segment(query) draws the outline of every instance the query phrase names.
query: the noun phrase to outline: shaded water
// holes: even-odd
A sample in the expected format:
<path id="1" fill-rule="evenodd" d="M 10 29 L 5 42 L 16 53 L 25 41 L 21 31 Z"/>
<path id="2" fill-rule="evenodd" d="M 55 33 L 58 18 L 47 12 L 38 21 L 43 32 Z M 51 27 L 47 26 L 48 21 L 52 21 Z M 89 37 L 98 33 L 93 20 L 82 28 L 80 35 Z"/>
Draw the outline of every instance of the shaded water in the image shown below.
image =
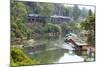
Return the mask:
<path id="1" fill-rule="evenodd" d="M 65 42 L 64 44 L 64 38 L 58 39 L 60 38 L 52 38 L 44 39 L 46 38 L 40 39 L 40 38 L 35 41 L 37 42 L 33 44 L 37 44 L 38 43 L 43 45 L 41 47 L 40 45 L 33 48 L 25 48 L 25 49 L 31 58 L 36 60 L 39 61 L 40 64 L 44 64 L 55 63 L 62 63 L 77 62 L 92 61 L 94 61 L 94 52 L 93 54 L 90 58 L 86 51 L 77 51 L 61 48 L 66 46 Z"/>

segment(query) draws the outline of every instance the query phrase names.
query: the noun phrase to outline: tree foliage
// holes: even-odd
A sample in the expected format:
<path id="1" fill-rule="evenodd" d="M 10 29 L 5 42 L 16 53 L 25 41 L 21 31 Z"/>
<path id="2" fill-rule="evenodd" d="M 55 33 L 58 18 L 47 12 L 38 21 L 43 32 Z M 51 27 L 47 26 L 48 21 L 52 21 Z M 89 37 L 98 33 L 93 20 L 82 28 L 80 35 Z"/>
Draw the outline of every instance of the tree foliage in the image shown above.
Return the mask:
<path id="1" fill-rule="evenodd" d="M 90 9 L 88 15 L 88 16 L 86 20 L 82 22 L 81 23 L 81 28 L 84 30 L 88 31 L 88 36 L 87 43 L 90 45 L 95 45 L 95 13 L 94 15 Z"/>
<path id="2" fill-rule="evenodd" d="M 53 11 L 52 7 L 54 7 L 50 4 L 39 3 L 29 2 L 20 2 L 12 0 L 11 3 L 11 34 L 12 38 L 15 37 L 15 38 L 19 38 L 28 37 L 29 35 L 27 34 L 34 32 L 40 32 L 44 30 L 45 29 L 41 26 L 40 25 L 38 29 L 34 24 L 33 27 L 34 28 L 28 28 L 26 25 L 27 20 L 26 22 L 27 15 L 30 13 L 37 14 L 38 14 L 42 16 L 48 16 L 49 18 L 49 14 L 50 16 L 52 9 Z M 45 19 L 48 20 L 49 22 L 49 19 Z"/>
<path id="3" fill-rule="evenodd" d="M 17 2 L 13 0 L 11 2 L 11 34 L 12 38 L 15 37 L 19 37 L 23 38 L 21 37 L 26 36 L 26 29 L 25 24 L 25 20 L 27 13 L 26 6 L 21 2 Z"/>
<path id="4" fill-rule="evenodd" d="M 80 10 L 78 6 L 79 5 L 74 5 L 73 10 L 73 19 L 76 20 L 79 18 L 80 14 Z"/>
<path id="5" fill-rule="evenodd" d="M 16 48 L 12 48 L 11 51 L 11 66 L 14 67 L 14 66 L 17 67 L 23 65 L 38 64 L 38 63 L 40 63 L 35 60 L 34 59 L 32 60 L 28 57 L 22 49 Z"/>

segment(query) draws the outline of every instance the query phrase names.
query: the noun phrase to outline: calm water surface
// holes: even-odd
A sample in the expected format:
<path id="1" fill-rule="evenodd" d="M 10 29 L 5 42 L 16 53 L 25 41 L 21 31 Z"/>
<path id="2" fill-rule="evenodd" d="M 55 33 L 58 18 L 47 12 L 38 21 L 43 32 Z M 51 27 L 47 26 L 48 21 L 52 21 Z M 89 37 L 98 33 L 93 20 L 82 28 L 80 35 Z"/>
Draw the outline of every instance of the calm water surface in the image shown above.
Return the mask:
<path id="1" fill-rule="evenodd" d="M 30 48 L 25 48 L 25 49 L 30 57 L 33 59 L 34 59 L 40 62 L 40 64 L 44 64 L 55 63 L 62 63 L 73 62 L 77 62 L 90 61 L 94 61 L 94 52 L 91 57 L 88 56 L 86 51 L 81 51 L 79 54 L 78 51 L 70 50 L 62 48 L 60 47 L 64 46 L 64 38 L 59 38 L 61 39 L 57 38 L 50 38 L 46 39 L 48 38 L 42 38 L 44 39 L 39 38 L 39 40 L 38 38 L 34 44 L 38 44 L 40 45 L 31 48 L 29 47 Z"/>

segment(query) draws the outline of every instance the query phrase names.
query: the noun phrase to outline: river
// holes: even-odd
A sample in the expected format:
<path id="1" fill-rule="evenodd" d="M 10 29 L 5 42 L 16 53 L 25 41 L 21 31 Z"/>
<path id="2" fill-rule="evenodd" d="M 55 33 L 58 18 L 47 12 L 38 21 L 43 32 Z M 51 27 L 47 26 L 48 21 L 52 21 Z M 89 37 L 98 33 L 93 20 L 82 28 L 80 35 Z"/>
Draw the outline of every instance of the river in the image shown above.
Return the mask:
<path id="1" fill-rule="evenodd" d="M 63 38 L 58 39 L 60 38 L 40 38 L 36 39 L 36 43 L 33 44 L 35 44 L 40 43 L 38 44 L 42 44 L 42 46 L 37 46 L 34 48 L 25 48 L 25 50 L 31 58 L 36 60 L 40 62 L 40 64 L 45 64 L 58 63 L 62 63 L 77 62 L 92 61 L 94 61 L 94 54 L 93 52 L 93 56 L 90 57 L 88 56 L 86 51 L 74 51 L 74 49 L 69 46 L 65 43 L 64 42 L 64 38 L 62 37 Z"/>

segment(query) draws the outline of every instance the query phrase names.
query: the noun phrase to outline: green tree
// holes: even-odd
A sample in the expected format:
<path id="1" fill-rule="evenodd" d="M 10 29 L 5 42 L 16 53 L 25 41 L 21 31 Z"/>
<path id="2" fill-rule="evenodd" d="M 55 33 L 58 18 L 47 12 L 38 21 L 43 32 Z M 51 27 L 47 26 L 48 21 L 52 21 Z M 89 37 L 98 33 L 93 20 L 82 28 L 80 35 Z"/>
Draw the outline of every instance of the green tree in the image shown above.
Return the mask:
<path id="1" fill-rule="evenodd" d="M 21 37 L 26 36 L 26 32 L 25 21 L 27 20 L 25 20 L 27 13 L 26 6 L 23 4 L 25 3 L 19 2 L 12 0 L 11 3 L 11 31 L 12 39 L 14 37 L 18 38 L 16 37 Z"/>
<path id="2" fill-rule="evenodd" d="M 11 48 L 11 67 L 17 67 L 23 65 L 29 65 L 34 64 L 38 64 L 39 62 L 33 59 L 32 61 L 25 53 L 22 49 L 16 48 Z"/>
<path id="3" fill-rule="evenodd" d="M 81 11 L 81 12 L 80 16 L 84 18 L 86 18 L 88 15 L 88 10 L 86 8 L 82 8 Z"/>
<path id="4" fill-rule="evenodd" d="M 73 10 L 73 19 L 76 20 L 79 18 L 80 14 L 80 10 L 78 6 L 79 5 L 74 5 Z"/>
<path id="5" fill-rule="evenodd" d="M 95 43 L 95 13 L 94 15 L 90 9 L 88 15 L 88 16 L 86 20 L 86 21 L 81 22 L 81 28 L 84 30 L 88 31 L 87 43 L 90 45 L 93 45 L 94 47 Z"/>
<path id="6" fill-rule="evenodd" d="M 60 32 L 60 30 L 59 25 L 50 23 L 49 24 L 48 22 L 47 27 L 48 32 Z"/>
<path id="7" fill-rule="evenodd" d="M 65 7 L 64 10 L 64 14 L 65 16 L 69 16 L 72 17 L 73 15 L 73 7 Z"/>

